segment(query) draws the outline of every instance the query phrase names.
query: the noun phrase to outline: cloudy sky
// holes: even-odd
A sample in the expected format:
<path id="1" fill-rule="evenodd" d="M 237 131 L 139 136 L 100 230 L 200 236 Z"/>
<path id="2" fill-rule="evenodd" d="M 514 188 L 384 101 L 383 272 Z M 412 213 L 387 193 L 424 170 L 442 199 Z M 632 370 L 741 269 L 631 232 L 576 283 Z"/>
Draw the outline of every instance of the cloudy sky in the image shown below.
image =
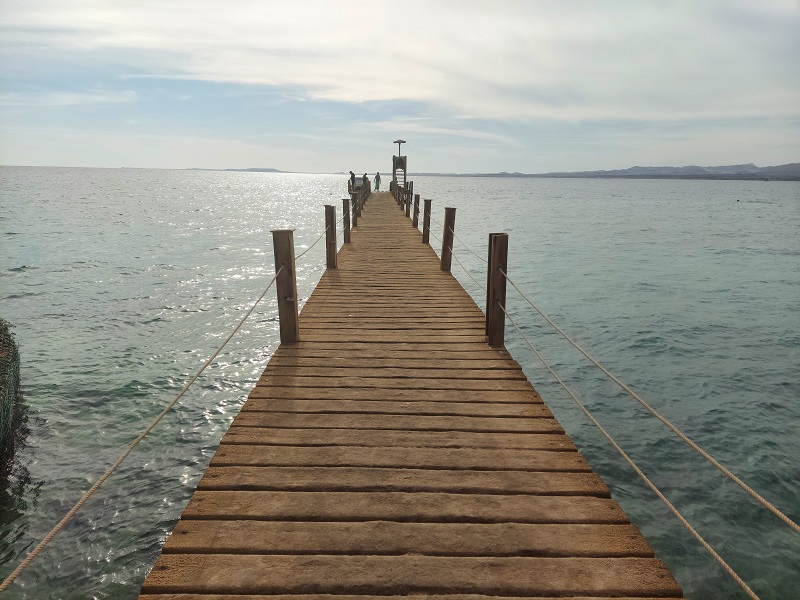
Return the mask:
<path id="1" fill-rule="evenodd" d="M 312 1 L 305 0 L 0 0 L 0 164 L 127 167 L 268 167 L 294 171 L 323 172 L 388 170 L 397 137 L 404 138 L 411 171 L 472 172 L 612 169 L 638 165 L 715 165 L 753 162 L 761 166 L 800 161 L 800 0 L 607 0 L 603 1 L 493 0 Z"/>

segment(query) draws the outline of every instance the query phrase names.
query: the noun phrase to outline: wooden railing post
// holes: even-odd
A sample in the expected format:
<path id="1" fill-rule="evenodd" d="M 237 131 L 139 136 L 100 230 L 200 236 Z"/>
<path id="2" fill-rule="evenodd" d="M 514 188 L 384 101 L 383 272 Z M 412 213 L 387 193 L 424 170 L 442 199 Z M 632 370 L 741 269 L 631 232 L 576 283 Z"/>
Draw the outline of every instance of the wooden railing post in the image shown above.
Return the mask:
<path id="1" fill-rule="evenodd" d="M 325 205 L 326 246 L 326 267 L 330 269 L 337 269 L 337 252 L 336 229 L 336 224 L 335 207 L 332 205 Z"/>
<path id="2" fill-rule="evenodd" d="M 412 223 L 412 227 L 417 228 L 419 219 L 419 205 L 420 195 L 415 193 L 414 198 L 413 214 Z"/>
<path id="3" fill-rule="evenodd" d="M 487 279 L 486 288 L 485 315 L 485 334 L 488 339 L 489 327 L 489 317 L 491 302 L 492 269 L 491 268 L 493 252 L 493 238 L 496 234 L 491 232 L 489 235 L 488 251 L 487 264 L 486 281 Z"/>
<path id="4" fill-rule="evenodd" d="M 276 272 L 280 271 L 276 278 L 276 286 L 279 316 L 280 338 L 282 343 L 294 343 L 299 341 L 298 314 L 298 307 L 293 238 L 293 230 L 272 230 L 275 265 Z"/>
<path id="5" fill-rule="evenodd" d="M 490 346 L 504 346 L 504 332 L 506 296 L 506 277 L 502 273 L 507 273 L 508 233 L 494 233 L 489 235 L 489 262 L 487 282 L 486 329 L 487 340 Z"/>
<path id="6" fill-rule="evenodd" d="M 358 220 L 358 209 L 357 211 L 358 198 L 357 194 L 352 194 L 352 227 L 356 227 Z"/>
<path id="7" fill-rule="evenodd" d="M 405 215 L 408 219 L 409 218 L 411 214 L 411 203 L 412 193 L 413 192 L 409 191 L 405 208 Z"/>
<path id="8" fill-rule="evenodd" d="M 423 217 L 423 221 L 422 242 L 428 245 L 430 236 L 430 231 L 431 209 L 432 199 L 424 199 Z"/>
<path id="9" fill-rule="evenodd" d="M 344 235 L 343 237 L 344 243 L 350 243 L 350 204 L 350 200 L 346 198 L 342 199 L 343 207 L 343 227 Z"/>
<path id="10" fill-rule="evenodd" d="M 441 264 L 441 271 L 450 272 L 452 259 L 452 249 L 454 232 L 456 208 L 445 207 L 444 227 L 442 241 Z"/>

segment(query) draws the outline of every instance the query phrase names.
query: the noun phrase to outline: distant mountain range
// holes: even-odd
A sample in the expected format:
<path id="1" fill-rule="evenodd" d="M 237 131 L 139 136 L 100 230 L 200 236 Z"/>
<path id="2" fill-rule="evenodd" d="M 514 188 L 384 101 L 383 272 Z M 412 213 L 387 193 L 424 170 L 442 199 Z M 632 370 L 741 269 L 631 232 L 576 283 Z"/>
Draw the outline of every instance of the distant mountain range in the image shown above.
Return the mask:
<path id="1" fill-rule="evenodd" d="M 800 181 L 800 163 L 793 163 L 777 166 L 759 167 L 753 164 L 702 167 L 698 166 L 670 167 L 645 167 L 637 166 L 626 169 L 571 172 L 556 172 L 529 174 L 517 172 L 511 173 L 506 172 L 470 174 L 422 173 L 413 173 L 410 175 L 445 175 L 483 177 L 531 177 L 554 178 L 604 178 L 663 179 L 671 178 L 678 179 L 691 179 L 778 180 Z"/>
<path id="2" fill-rule="evenodd" d="M 412 176 L 490 177 L 529 177 L 552 178 L 618 178 L 641 179 L 686 179 L 773 180 L 800 181 L 800 163 L 793 163 L 775 166 L 759 167 L 751 163 L 735 165 L 719 166 L 648 167 L 636 166 L 627 169 L 569 172 L 531 173 L 510 172 L 460 174 L 458 173 L 418 172 L 408 174 Z M 285 173 L 288 172 L 270 168 L 214 169 L 191 168 L 186 170 L 248 172 Z"/>

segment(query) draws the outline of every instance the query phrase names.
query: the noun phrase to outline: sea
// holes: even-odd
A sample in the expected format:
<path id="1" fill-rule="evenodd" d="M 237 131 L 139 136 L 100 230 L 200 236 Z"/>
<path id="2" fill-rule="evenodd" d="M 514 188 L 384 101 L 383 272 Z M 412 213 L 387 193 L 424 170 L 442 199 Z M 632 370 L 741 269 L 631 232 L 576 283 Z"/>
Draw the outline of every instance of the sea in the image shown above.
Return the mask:
<path id="1" fill-rule="evenodd" d="M 441 238 L 444 207 L 456 207 L 453 274 L 483 309 L 488 234 L 509 233 L 509 278 L 525 297 L 509 286 L 507 308 L 520 330 L 579 399 L 700 534 L 762 599 L 800 598 L 800 537 L 681 441 L 564 340 L 530 305 L 535 305 L 591 355 L 721 463 L 797 522 L 800 510 L 800 183 L 771 181 L 638 180 L 415 176 L 414 192 L 432 200 L 433 234 Z M 333 204 L 340 215 L 347 175 L 172 170 L 0 167 L 0 317 L 11 323 L 21 356 L 19 419 L 0 476 L 0 576 L 7 576 L 213 353 L 271 281 L 274 270 L 271 229 L 294 229 L 297 268 L 301 305 L 324 272 L 324 244 L 313 244 L 324 230 L 324 205 Z M 269 291 L 235 337 L 163 420 L 11 586 L 7 598 L 133 599 L 221 439 L 279 342 L 275 295 Z M 506 325 L 506 345 L 578 447 L 693 600 L 745 598 L 744 593 L 624 461 L 553 378 L 511 323 Z"/>

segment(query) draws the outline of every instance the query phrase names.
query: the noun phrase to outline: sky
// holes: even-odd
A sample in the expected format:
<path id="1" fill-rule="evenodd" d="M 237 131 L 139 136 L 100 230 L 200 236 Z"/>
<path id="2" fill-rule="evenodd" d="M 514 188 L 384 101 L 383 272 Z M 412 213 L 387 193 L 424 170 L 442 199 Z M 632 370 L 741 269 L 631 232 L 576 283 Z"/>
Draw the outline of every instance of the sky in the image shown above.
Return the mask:
<path id="1" fill-rule="evenodd" d="M 410 172 L 551 172 L 653 166 L 756 164 L 761 167 L 800 161 L 800 0 L 461 0 L 329 1 L 297 0 L 0 0 L 0 164 L 105 167 L 206 168 L 269 168 L 303 172 L 390 171 L 395 139 L 405 139 Z"/>

